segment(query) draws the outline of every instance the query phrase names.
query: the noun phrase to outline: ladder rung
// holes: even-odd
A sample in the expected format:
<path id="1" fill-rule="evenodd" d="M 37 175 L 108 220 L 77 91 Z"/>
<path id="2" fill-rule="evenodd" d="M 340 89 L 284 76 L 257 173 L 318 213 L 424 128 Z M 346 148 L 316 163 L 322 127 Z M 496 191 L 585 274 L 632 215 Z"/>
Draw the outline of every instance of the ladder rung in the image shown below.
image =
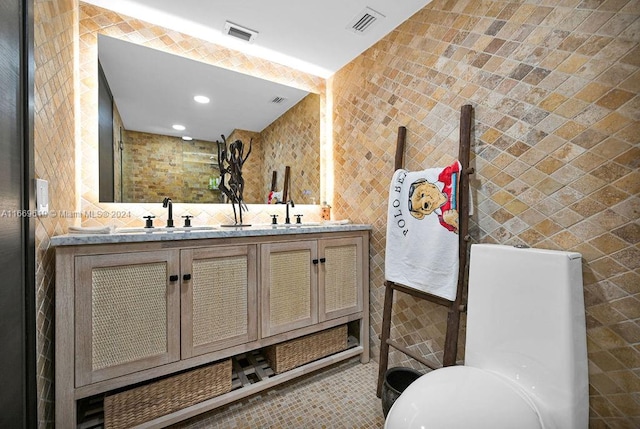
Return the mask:
<path id="1" fill-rule="evenodd" d="M 407 348 L 392 340 L 389 339 L 385 342 L 390 346 L 396 349 L 417 361 L 426 366 L 432 369 L 436 369 L 442 367 L 439 365 L 434 363 L 415 353 Z"/>
<path id="2" fill-rule="evenodd" d="M 412 288 L 407 287 L 403 285 L 392 282 L 387 282 L 387 286 L 391 287 L 396 290 L 413 296 L 417 298 L 423 299 L 434 303 L 448 307 L 452 306 L 453 302 L 444 298 L 434 295 Z"/>

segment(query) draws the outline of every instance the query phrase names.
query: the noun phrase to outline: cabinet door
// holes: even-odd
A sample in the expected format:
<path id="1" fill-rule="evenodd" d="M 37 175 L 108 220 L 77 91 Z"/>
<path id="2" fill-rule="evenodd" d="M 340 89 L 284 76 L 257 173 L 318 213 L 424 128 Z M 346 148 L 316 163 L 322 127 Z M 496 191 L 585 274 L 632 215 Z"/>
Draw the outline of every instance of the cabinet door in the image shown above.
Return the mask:
<path id="1" fill-rule="evenodd" d="M 182 359 L 218 350 L 257 339 L 257 320 L 256 245 L 242 245 L 240 246 L 225 246 L 197 249 L 181 250 L 182 282 L 181 302 L 182 314 Z"/>
<path id="2" fill-rule="evenodd" d="M 318 241 L 319 267 L 319 321 L 323 321 L 340 317 L 362 311 L 363 305 L 363 246 L 361 236 L 351 238 L 327 239 Z"/>
<path id="3" fill-rule="evenodd" d="M 300 241 L 296 242 L 269 243 L 261 245 L 261 294 L 262 336 L 266 337 L 317 323 L 317 271 L 312 261 L 317 261 L 317 249 L 315 241 Z"/>
<path id="4" fill-rule="evenodd" d="M 80 386 L 179 360 L 180 334 L 179 325 L 180 297 L 178 287 L 179 258 L 176 250 L 103 255 L 79 256 L 75 258 L 76 319 L 75 324 L 76 346 L 76 385 Z"/>

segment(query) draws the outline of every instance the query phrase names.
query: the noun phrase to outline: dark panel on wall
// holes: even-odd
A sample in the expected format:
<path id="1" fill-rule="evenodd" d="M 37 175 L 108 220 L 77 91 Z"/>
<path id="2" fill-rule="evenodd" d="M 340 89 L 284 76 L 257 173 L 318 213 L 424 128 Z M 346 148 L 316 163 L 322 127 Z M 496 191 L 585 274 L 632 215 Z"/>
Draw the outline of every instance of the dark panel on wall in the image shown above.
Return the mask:
<path id="1" fill-rule="evenodd" d="M 99 63 L 99 110 L 99 201 L 105 201 L 110 202 L 114 201 L 114 174 L 113 121 L 113 97 L 110 90 L 102 68 Z"/>
<path id="2" fill-rule="evenodd" d="M 35 403 L 35 338 L 34 287 L 35 278 L 33 226 L 28 211 L 32 204 L 30 186 L 33 173 L 32 114 L 33 87 L 32 32 L 31 1 L 19 0 L 3 0 L 0 5 L 0 95 L 0 182 L 0 342 L 2 349 L 0 356 L 0 427 L 5 428 L 35 427 L 36 414 Z"/>

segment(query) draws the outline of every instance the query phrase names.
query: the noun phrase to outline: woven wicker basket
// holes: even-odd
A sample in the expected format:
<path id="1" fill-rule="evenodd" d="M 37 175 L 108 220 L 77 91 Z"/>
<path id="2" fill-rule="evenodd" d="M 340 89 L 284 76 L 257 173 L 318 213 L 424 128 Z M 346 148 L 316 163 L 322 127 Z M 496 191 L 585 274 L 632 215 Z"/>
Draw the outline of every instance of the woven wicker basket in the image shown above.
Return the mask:
<path id="1" fill-rule="evenodd" d="M 227 359 L 223 361 L 141 386 L 119 393 L 111 395 L 105 397 L 104 406 L 105 428 L 111 429 L 128 428 L 179 410 L 230 391 L 232 375 L 231 360 Z"/>
<path id="2" fill-rule="evenodd" d="M 345 350 L 347 347 L 347 325 L 342 325 L 337 327 L 329 329 L 292 340 L 267 347 L 265 354 L 274 372 L 278 374 L 332 354 Z"/>

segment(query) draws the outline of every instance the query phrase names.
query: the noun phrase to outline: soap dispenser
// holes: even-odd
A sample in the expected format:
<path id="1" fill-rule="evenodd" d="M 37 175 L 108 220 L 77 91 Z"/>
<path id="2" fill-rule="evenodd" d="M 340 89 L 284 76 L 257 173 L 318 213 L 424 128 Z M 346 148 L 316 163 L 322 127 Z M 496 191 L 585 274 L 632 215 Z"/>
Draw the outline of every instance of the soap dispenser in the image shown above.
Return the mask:
<path id="1" fill-rule="evenodd" d="M 324 201 L 321 207 L 321 218 L 324 220 L 330 220 L 331 218 L 331 206 L 325 201 Z"/>

